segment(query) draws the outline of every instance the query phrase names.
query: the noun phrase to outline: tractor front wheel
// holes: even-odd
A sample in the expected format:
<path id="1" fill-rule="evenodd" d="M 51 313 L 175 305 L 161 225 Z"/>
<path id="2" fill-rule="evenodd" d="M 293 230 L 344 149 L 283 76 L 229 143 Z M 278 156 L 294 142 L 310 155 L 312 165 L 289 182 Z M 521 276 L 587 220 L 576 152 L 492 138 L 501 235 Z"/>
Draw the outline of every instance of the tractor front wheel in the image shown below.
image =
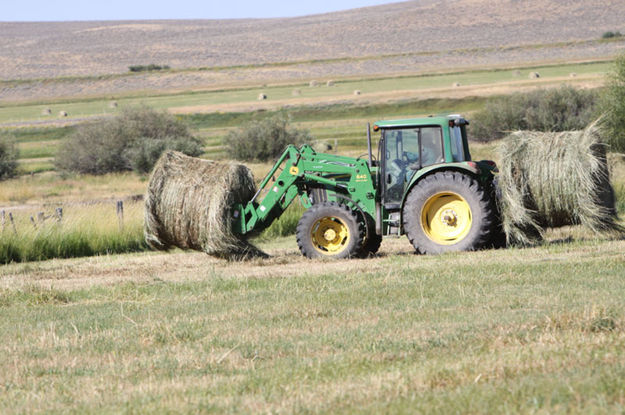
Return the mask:
<path id="1" fill-rule="evenodd" d="M 364 226 L 358 221 L 357 216 L 349 207 L 333 202 L 316 203 L 304 213 L 298 224 L 296 233 L 298 245 L 303 255 L 309 258 L 342 258 L 357 257 L 363 244 Z"/>
<path id="2" fill-rule="evenodd" d="M 423 179 L 408 194 L 403 211 L 403 226 L 408 238 L 418 252 L 426 254 L 438 254 L 450 251 L 464 251 L 480 249 L 491 243 L 497 218 L 494 202 L 489 191 L 483 188 L 475 178 L 458 172 L 448 171 L 436 173 Z"/>

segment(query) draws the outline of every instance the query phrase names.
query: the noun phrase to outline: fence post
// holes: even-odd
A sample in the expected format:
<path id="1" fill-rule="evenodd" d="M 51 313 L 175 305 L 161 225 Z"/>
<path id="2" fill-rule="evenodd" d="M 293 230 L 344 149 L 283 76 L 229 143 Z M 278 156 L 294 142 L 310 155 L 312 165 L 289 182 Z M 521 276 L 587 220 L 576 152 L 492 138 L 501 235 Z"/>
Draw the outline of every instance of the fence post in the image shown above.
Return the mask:
<path id="1" fill-rule="evenodd" d="M 17 234 L 17 232 L 13 216 L 12 212 L 9 212 L 9 218 L 12 225 L 13 231 L 16 236 Z"/>
<path id="2" fill-rule="evenodd" d="M 37 221 L 42 225 L 44 224 L 45 218 L 44 212 L 38 212 L 37 217 Z"/>
<path id="3" fill-rule="evenodd" d="M 56 209 L 56 213 L 57 221 L 60 223 L 62 221 L 63 215 L 63 208 L 61 207 L 57 207 Z"/>
<path id="4" fill-rule="evenodd" d="M 5 230 L 6 223 L 5 210 L 2 210 L 0 213 L 0 215 L 1 229 L 3 233 Z"/>
<path id="5" fill-rule="evenodd" d="M 117 204 L 116 209 L 118 218 L 119 228 L 121 229 L 123 228 L 124 216 L 124 212 L 123 201 L 119 200 L 121 201 L 117 201 Z"/>
<path id="6" fill-rule="evenodd" d="M 36 228 L 37 230 L 37 226 L 35 220 L 33 216 L 30 216 L 30 220 L 35 230 Z"/>
<path id="7" fill-rule="evenodd" d="M 336 137 L 334 140 L 334 152 L 337 153 L 338 151 L 338 140 Z"/>

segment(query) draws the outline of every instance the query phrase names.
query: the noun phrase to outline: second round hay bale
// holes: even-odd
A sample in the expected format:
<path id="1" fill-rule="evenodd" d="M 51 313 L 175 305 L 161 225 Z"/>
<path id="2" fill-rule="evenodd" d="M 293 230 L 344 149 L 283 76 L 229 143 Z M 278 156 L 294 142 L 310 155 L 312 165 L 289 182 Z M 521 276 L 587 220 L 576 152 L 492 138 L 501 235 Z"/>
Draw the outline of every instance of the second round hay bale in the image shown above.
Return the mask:
<path id="1" fill-rule="evenodd" d="M 540 78 L 540 74 L 537 72 L 530 72 L 529 77 L 531 79 L 536 79 Z"/>
<path id="2" fill-rule="evenodd" d="M 203 251 L 210 255 L 230 259 L 240 259 L 265 255 L 239 235 L 235 234 L 232 230 L 233 219 L 232 208 L 237 203 L 247 203 L 257 191 L 250 169 L 238 163 L 209 161 L 191 157 L 175 151 L 167 151 L 158 161 L 151 176 L 145 201 L 145 232 L 146 242 L 155 249 L 169 249 L 173 247 Z"/>
<path id="3" fill-rule="evenodd" d="M 610 185 L 605 146 L 602 142 L 600 128 L 596 122 L 584 130 L 555 133 L 524 131 L 515 132 L 505 138 L 499 150 L 501 159 L 499 181 L 503 226 L 509 243 L 528 245 L 542 240 L 544 228 L 580 224 L 596 232 L 610 232 L 621 229 L 615 222 L 614 192 Z"/>

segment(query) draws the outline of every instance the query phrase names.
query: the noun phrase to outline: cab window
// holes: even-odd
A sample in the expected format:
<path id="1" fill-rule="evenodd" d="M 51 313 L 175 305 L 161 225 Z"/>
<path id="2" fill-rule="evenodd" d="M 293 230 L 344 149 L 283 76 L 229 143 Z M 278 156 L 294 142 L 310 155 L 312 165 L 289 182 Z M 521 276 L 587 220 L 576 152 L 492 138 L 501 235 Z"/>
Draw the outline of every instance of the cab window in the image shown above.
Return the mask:
<path id="1" fill-rule="evenodd" d="M 461 128 L 457 126 L 452 126 L 454 127 L 450 127 L 450 134 L 451 150 L 453 161 L 459 162 L 460 161 L 465 161 L 465 158 L 463 144 L 462 133 Z"/>
<path id="2" fill-rule="evenodd" d="M 385 203 L 399 203 L 403 197 L 407 185 L 416 171 L 425 166 L 444 162 L 442 129 L 438 127 L 421 127 L 419 128 L 389 129 L 384 132 L 385 148 L 385 190 L 384 195 Z"/>

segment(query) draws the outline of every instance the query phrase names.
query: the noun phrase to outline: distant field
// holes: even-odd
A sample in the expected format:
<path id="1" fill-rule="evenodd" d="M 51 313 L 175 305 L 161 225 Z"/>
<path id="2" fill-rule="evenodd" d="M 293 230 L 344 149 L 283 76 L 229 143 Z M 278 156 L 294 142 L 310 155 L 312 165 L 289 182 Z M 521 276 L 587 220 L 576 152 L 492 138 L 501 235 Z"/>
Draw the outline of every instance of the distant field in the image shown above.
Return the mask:
<path id="1" fill-rule="evenodd" d="M 437 74 L 383 78 L 361 79 L 337 79 L 330 88 L 323 81 L 317 87 L 310 87 L 308 83 L 283 86 L 262 86 L 251 88 L 235 88 L 218 91 L 190 92 L 157 96 L 140 96 L 116 99 L 74 100 L 24 105 L 8 104 L 0 105 L 0 124 L 56 120 L 60 111 L 66 111 L 70 118 L 80 118 L 112 114 L 124 107 L 143 104 L 156 108 L 189 113 L 193 112 L 218 111 L 221 105 L 223 111 L 262 108 L 277 102 L 276 106 L 300 105 L 335 100 L 362 102 L 407 98 L 430 98 L 438 89 L 447 90 L 453 89 L 453 84 L 458 83 L 460 87 L 456 93 L 466 95 L 463 91 L 463 87 L 473 87 L 470 93 L 481 95 L 479 91 L 473 91 L 477 86 L 492 87 L 499 85 L 512 87 L 556 84 L 561 82 L 601 84 L 603 75 L 610 69 L 611 62 L 596 62 L 584 64 L 566 64 L 551 66 L 532 67 L 520 69 L 467 71 L 450 74 Z M 529 80 L 528 76 L 530 72 L 539 72 L 542 77 L 538 80 Z M 268 100 L 261 102 L 257 101 L 260 93 L 266 93 Z M 51 109 L 51 115 L 42 115 L 43 109 Z M 118 108 L 110 108 L 111 101 L 117 102 Z M 362 96 L 353 96 L 356 90 L 361 91 Z M 299 90 L 299 94 L 294 96 L 293 90 Z M 572 73 L 577 74 L 575 78 L 568 77 Z"/>

